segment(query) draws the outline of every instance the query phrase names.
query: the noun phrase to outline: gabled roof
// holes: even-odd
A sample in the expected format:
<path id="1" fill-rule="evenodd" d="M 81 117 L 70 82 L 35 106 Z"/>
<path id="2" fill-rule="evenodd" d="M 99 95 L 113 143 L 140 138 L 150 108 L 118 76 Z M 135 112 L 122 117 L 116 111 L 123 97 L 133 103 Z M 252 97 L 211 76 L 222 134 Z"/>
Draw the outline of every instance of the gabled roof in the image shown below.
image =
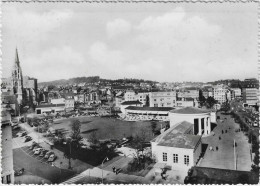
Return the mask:
<path id="1" fill-rule="evenodd" d="M 137 100 L 138 101 L 126 101 L 120 104 L 123 105 L 130 105 L 143 104 L 141 102 Z"/>
<path id="2" fill-rule="evenodd" d="M 175 126 L 172 127 L 163 133 L 152 140 L 151 142 L 156 142 L 158 146 L 165 146 L 172 147 L 183 148 L 194 149 L 201 138 L 201 136 L 197 135 L 189 134 L 190 131 L 193 130 L 193 124 L 186 121 L 182 121 L 184 122 L 181 122 Z"/>
<path id="3" fill-rule="evenodd" d="M 184 114 L 197 114 L 210 113 L 210 112 L 209 110 L 199 109 L 201 108 L 189 107 L 185 107 L 183 108 L 177 109 L 170 111 L 171 113 Z"/>

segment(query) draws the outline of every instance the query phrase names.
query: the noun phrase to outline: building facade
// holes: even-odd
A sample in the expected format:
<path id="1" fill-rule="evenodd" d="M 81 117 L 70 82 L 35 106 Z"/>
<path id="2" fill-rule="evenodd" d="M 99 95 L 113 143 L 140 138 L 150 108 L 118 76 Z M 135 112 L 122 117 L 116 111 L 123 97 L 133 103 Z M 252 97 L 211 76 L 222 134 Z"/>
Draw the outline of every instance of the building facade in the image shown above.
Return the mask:
<path id="1" fill-rule="evenodd" d="M 2 168 L 1 172 L 1 176 L 2 184 L 14 184 L 14 180 L 13 159 L 12 138 L 12 129 L 10 121 L 11 121 L 11 117 L 9 113 L 5 111 L 2 111 L 1 114 L 1 132 L 2 130 L 1 139 L 1 163 L 1 168 Z"/>
<path id="2" fill-rule="evenodd" d="M 157 164 L 161 164 L 161 166 L 169 168 L 171 170 L 177 170 L 186 171 L 193 166 L 196 166 L 199 160 L 202 150 L 201 136 L 195 135 L 193 133 L 193 124 L 185 121 L 177 124 L 176 126 L 172 127 L 151 141 L 152 154 L 154 158 L 155 157 Z M 156 163 L 155 166 L 156 168 Z"/>
<path id="3" fill-rule="evenodd" d="M 150 92 L 149 95 L 149 103 L 150 107 L 175 107 L 177 105 L 176 100 L 177 100 L 176 93 L 175 91 L 170 91 L 168 92 Z"/>

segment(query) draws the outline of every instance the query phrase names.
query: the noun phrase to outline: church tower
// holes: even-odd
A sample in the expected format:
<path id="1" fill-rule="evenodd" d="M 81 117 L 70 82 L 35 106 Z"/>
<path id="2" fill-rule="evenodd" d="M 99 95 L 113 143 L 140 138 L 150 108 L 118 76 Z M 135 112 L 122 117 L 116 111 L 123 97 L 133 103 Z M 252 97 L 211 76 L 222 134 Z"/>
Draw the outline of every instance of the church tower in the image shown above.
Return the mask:
<path id="1" fill-rule="evenodd" d="M 18 55 L 18 51 L 16 47 L 15 59 L 15 63 L 12 71 L 12 77 L 13 89 L 14 93 L 16 96 L 18 103 L 21 104 L 23 99 L 23 79 L 22 72 L 19 59 Z"/>

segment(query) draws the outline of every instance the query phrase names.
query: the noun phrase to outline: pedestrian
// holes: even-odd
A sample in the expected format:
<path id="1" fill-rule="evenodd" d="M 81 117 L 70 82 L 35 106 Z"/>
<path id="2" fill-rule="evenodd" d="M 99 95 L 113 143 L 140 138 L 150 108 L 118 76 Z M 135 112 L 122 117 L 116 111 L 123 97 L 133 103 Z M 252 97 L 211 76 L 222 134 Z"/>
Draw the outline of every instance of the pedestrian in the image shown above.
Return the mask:
<path id="1" fill-rule="evenodd" d="M 222 135 L 224 133 L 223 129 L 222 131 Z"/>
<path id="2" fill-rule="evenodd" d="M 225 133 L 227 133 L 227 130 L 225 130 Z"/>
<path id="3" fill-rule="evenodd" d="M 218 151 L 218 146 L 216 146 L 216 151 Z"/>
<path id="4" fill-rule="evenodd" d="M 219 140 L 221 140 L 221 137 L 219 135 Z"/>

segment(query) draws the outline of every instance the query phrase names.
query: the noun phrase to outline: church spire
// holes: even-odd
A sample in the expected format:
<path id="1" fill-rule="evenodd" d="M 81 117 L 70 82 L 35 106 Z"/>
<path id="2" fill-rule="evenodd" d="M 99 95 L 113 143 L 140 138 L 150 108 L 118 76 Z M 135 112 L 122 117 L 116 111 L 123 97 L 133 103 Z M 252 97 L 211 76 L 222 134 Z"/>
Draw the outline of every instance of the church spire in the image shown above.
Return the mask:
<path id="1" fill-rule="evenodd" d="M 18 55 L 18 50 L 16 46 L 16 48 L 15 61 L 16 64 L 17 62 L 18 66 L 20 66 L 19 56 Z"/>

